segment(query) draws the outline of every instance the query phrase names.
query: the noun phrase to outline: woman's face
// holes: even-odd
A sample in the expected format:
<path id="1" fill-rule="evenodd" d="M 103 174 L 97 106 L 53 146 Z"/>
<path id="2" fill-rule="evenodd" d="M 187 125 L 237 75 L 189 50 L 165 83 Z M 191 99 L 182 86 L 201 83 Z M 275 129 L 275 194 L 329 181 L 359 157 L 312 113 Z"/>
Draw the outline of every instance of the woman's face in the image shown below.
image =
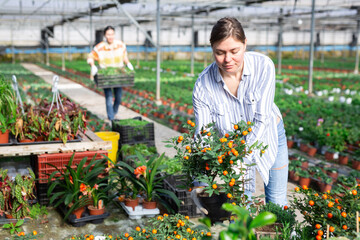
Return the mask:
<path id="1" fill-rule="evenodd" d="M 108 29 L 105 33 L 105 37 L 108 43 L 111 44 L 113 43 L 115 35 L 115 31 L 111 29 Z"/>
<path id="2" fill-rule="evenodd" d="M 214 44 L 212 48 L 213 49 L 213 53 L 216 63 L 221 70 L 227 73 L 236 73 L 242 70 L 243 63 L 244 59 L 244 55 L 246 48 L 246 38 L 244 43 L 233 38 L 234 37 L 229 37 L 229 38 Z"/>

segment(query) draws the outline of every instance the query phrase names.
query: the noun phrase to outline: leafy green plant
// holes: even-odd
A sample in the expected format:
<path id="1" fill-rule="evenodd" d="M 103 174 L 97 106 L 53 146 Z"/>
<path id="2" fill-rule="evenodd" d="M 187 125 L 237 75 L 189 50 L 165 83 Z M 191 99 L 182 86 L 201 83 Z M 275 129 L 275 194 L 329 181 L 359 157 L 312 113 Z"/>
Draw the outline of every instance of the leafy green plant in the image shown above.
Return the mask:
<path id="1" fill-rule="evenodd" d="M 107 180 L 106 178 L 99 178 L 98 176 L 101 174 L 106 174 L 107 168 L 106 168 L 108 159 L 106 158 L 104 159 L 94 160 L 96 156 L 93 157 L 89 163 L 85 165 L 87 161 L 87 157 L 82 159 L 79 164 L 74 164 L 76 165 L 75 169 L 72 168 L 74 155 L 73 155 L 65 166 L 67 168 L 64 170 L 60 170 L 56 165 L 48 164 L 56 169 L 49 177 L 49 183 L 50 185 L 47 194 L 50 198 L 50 204 L 54 204 L 54 207 L 57 207 L 62 204 L 67 207 L 66 213 L 64 218 L 67 219 L 70 214 L 75 210 L 81 207 L 83 207 L 89 203 L 89 198 L 84 197 L 80 189 L 80 184 L 86 183 L 91 186 Z M 50 196 L 56 187 L 59 191 Z M 72 203 L 70 207 L 70 203 Z"/>
<path id="2" fill-rule="evenodd" d="M 4 224 L 3 227 L 5 229 L 9 229 L 11 235 L 21 231 L 21 225 L 23 225 L 24 221 L 23 219 L 16 221 L 16 224 L 14 224 L 11 222 L 7 224 Z"/>
<path id="3" fill-rule="evenodd" d="M 255 240 L 256 238 L 255 233 L 255 229 L 264 226 L 274 223 L 276 221 L 276 217 L 273 213 L 267 212 L 263 212 L 253 218 L 246 209 L 229 203 L 225 203 L 222 207 L 227 211 L 229 211 L 235 214 L 235 218 L 234 223 L 231 223 L 226 230 L 221 231 L 219 235 L 219 240 L 234 240 L 238 239 L 247 240 Z"/>
<path id="4" fill-rule="evenodd" d="M 48 212 L 46 206 L 41 206 L 39 205 L 41 204 L 37 203 L 33 205 L 32 205 L 30 209 L 30 213 L 29 216 L 33 219 L 38 219 L 40 217 L 48 215 Z"/>
<path id="5" fill-rule="evenodd" d="M 0 130 L 3 134 L 4 133 L 11 128 L 11 125 L 15 123 L 16 119 L 16 112 L 17 106 L 14 92 L 9 82 L 4 79 L 6 78 L 2 75 L 0 75 Z"/>
<path id="6" fill-rule="evenodd" d="M 260 209 L 259 213 L 264 212 L 269 212 L 273 213 L 276 217 L 276 222 L 278 223 L 282 223 L 284 227 L 286 225 L 284 224 L 289 224 L 289 227 L 292 228 L 295 224 L 296 223 L 295 216 L 295 210 L 290 208 L 287 207 L 289 206 L 285 206 L 283 207 L 274 203 L 270 202 L 269 202 L 264 205 L 261 206 Z"/>

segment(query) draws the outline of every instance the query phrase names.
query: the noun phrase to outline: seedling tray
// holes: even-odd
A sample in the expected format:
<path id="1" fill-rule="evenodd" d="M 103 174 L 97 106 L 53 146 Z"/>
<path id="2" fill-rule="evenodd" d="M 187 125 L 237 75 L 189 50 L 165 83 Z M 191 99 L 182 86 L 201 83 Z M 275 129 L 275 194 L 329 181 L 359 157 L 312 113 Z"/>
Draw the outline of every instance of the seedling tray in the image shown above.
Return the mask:
<path id="1" fill-rule="evenodd" d="M 132 207 L 124 206 L 126 205 L 122 202 L 119 203 L 128 215 L 130 219 L 140 219 L 143 217 L 154 217 L 159 214 L 160 214 L 160 212 L 158 208 L 152 209 L 144 209 L 140 203 L 137 207 L 136 205 L 134 211 Z"/>
<path id="2" fill-rule="evenodd" d="M 130 87 L 134 86 L 134 74 L 132 73 L 128 74 L 109 75 L 105 75 L 97 74 L 95 77 L 95 82 L 98 88 L 105 88 L 124 87 Z"/>
<path id="3" fill-rule="evenodd" d="M 54 144 L 61 143 L 63 142 L 59 140 L 55 141 L 43 141 L 27 142 L 23 142 L 25 143 L 18 142 L 16 139 L 16 144 L 14 145 L 28 145 L 45 144 Z M 80 142 L 81 142 L 82 138 L 78 135 L 77 135 L 74 140 L 68 140 L 67 143 Z"/>
<path id="4" fill-rule="evenodd" d="M 82 217 L 77 219 L 75 215 L 74 214 L 70 214 L 67 220 L 73 227 L 81 227 L 87 224 L 87 223 L 98 224 L 102 223 L 103 222 L 105 218 L 106 218 L 111 215 L 110 214 L 109 212 L 105 212 L 104 214 L 100 215 L 89 215 L 88 209 L 86 207 L 86 209 L 82 215 L 81 214 Z M 64 216 L 66 212 L 66 208 L 62 203 L 59 207 L 59 209 Z"/>

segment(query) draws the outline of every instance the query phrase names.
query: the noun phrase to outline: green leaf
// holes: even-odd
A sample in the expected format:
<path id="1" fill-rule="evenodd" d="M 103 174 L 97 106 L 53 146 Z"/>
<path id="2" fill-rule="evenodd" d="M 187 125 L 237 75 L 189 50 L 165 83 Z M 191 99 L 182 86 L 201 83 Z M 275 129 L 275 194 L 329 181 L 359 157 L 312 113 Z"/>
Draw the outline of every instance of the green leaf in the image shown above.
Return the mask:
<path id="1" fill-rule="evenodd" d="M 276 217 L 273 213 L 267 212 L 263 212 L 258 215 L 258 216 L 254 218 L 252 222 L 250 223 L 249 228 L 252 229 L 268 225 L 276 222 Z"/>
<path id="2" fill-rule="evenodd" d="M 17 227 L 21 226 L 24 222 L 24 220 L 22 219 L 18 221 L 17 222 L 15 226 L 16 227 Z"/>

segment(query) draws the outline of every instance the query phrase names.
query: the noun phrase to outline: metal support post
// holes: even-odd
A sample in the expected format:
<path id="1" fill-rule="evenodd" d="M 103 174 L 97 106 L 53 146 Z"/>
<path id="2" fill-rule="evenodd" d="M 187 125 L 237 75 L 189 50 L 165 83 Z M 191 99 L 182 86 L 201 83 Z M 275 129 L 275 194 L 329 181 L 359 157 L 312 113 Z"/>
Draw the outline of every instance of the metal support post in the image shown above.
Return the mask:
<path id="1" fill-rule="evenodd" d="M 278 20 L 279 24 L 279 28 L 278 45 L 278 74 L 281 74 L 282 62 L 282 40 L 283 24 L 283 19 L 282 12 L 283 14 L 283 9 L 280 9 L 280 16 Z"/>
<path id="2" fill-rule="evenodd" d="M 48 38 L 48 34 L 46 31 L 45 35 L 46 39 L 46 44 L 45 42 L 46 46 L 46 65 L 49 66 L 49 43 Z"/>
<path id="3" fill-rule="evenodd" d="M 160 95 L 160 67 L 161 61 L 160 63 L 161 56 L 160 37 L 160 22 L 161 18 L 160 9 L 160 0 L 157 0 L 157 14 L 156 18 L 157 30 L 157 42 L 156 46 L 157 50 L 157 60 L 156 79 L 156 104 L 160 105 L 161 104 Z"/>
<path id="4" fill-rule="evenodd" d="M 359 64 L 360 46 L 359 48 L 360 36 L 360 19 L 358 19 L 357 22 L 357 39 L 356 52 L 355 65 L 354 74 L 358 74 L 359 72 L 358 68 Z M 358 17 L 360 17 L 360 9 L 358 9 Z"/>
<path id="5" fill-rule="evenodd" d="M 139 35 L 139 30 L 137 27 L 137 68 L 139 68 L 140 64 L 140 59 L 139 61 L 140 55 L 140 50 Z"/>
<path id="6" fill-rule="evenodd" d="M 61 40 L 62 55 L 62 71 L 65 71 L 65 57 L 64 42 L 64 26 L 62 23 L 61 27 L 62 41 Z"/>
<path id="7" fill-rule="evenodd" d="M 92 21 L 92 5 L 93 4 L 89 3 L 89 27 L 90 37 L 89 48 L 91 52 L 92 49 L 93 37 L 92 24 L 93 26 Z"/>
<path id="8" fill-rule="evenodd" d="M 192 35 L 191 44 L 191 69 L 190 74 L 193 75 L 194 75 L 194 44 L 195 46 L 194 41 L 194 36 L 195 38 L 194 33 L 194 7 L 192 7 L 191 24 L 192 22 L 191 33 L 192 31 L 191 37 Z"/>
<path id="9" fill-rule="evenodd" d="M 309 90 L 309 95 L 312 95 L 313 91 L 313 67 L 314 49 L 314 40 L 313 42 L 314 37 L 315 23 L 315 18 L 314 14 L 315 8 L 315 0 L 312 0 L 312 4 L 311 23 L 310 40 L 310 44 L 309 69 L 308 83 L 309 87 L 308 92 Z"/>

